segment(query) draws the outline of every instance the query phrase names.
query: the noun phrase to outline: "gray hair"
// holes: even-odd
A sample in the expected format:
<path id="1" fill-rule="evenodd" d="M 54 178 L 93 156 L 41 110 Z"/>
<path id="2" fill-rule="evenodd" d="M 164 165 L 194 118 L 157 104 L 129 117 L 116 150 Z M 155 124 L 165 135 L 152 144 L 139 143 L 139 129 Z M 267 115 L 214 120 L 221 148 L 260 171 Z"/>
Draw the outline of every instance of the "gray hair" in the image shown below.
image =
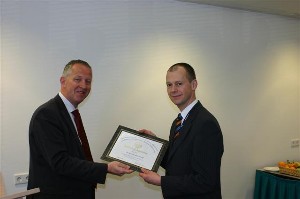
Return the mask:
<path id="1" fill-rule="evenodd" d="M 81 64 L 84 65 L 89 68 L 92 69 L 90 65 L 85 61 L 79 59 L 77 60 L 72 60 L 68 63 L 66 65 L 64 68 L 62 76 L 65 77 L 69 75 L 73 66 L 73 65 L 77 64 Z"/>

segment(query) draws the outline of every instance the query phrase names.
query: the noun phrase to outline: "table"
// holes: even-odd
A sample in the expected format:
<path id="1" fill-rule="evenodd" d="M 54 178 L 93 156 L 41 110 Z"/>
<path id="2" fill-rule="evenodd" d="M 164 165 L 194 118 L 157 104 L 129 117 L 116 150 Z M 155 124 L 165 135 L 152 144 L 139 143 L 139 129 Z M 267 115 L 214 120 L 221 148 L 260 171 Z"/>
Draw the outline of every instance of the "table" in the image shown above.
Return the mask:
<path id="1" fill-rule="evenodd" d="M 258 169 L 257 171 L 256 169 L 255 185 L 254 194 L 254 199 L 300 199 L 300 178 L 284 175 L 283 175 L 277 172 L 269 172 L 262 170 Z"/>

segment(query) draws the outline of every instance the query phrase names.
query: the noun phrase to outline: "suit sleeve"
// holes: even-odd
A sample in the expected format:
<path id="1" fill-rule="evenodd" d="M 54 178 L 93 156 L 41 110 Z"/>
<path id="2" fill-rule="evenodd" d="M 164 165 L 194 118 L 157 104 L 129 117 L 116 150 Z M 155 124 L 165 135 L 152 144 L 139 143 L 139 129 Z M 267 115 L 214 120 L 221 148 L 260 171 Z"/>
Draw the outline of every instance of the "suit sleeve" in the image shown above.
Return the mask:
<path id="1" fill-rule="evenodd" d="M 206 121 L 203 125 L 199 126 L 195 125 L 196 135 L 191 143 L 192 145 L 191 158 L 191 162 L 190 162 L 192 170 L 189 174 L 174 176 L 169 175 L 161 177 L 161 186 L 164 197 L 181 197 L 191 195 L 199 195 L 209 193 L 215 190 L 219 186 L 220 180 L 220 173 L 221 159 L 223 152 L 223 140 L 221 131 L 218 124 L 212 121 Z"/>

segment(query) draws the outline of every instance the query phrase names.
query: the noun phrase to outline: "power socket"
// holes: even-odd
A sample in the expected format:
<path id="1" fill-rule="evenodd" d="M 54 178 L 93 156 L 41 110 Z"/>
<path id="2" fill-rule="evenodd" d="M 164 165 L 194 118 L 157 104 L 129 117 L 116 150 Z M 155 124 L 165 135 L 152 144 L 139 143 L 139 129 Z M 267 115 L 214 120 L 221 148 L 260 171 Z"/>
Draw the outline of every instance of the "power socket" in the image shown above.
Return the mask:
<path id="1" fill-rule="evenodd" d="M 300 143 L 300 141 L 297 137 L 296 139 L 292 139 L 291 142 L 291 147 L 294 148 L 299 147 Z"/>
<path id="2" fill-rule="evenodd" d="M 15 185 L 21 184 L 25 184 L 28 183 L 29 175 L 28 173 L 17 173 L 19 174 L 14 174 L 14 179 Z"/>

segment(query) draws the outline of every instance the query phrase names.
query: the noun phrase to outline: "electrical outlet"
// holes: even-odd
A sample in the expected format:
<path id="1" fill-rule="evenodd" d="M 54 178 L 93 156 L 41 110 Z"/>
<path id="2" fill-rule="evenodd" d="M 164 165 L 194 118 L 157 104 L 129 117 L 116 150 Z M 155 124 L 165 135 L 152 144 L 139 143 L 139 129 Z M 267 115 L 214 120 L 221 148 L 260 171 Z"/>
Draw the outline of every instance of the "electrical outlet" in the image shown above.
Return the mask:
<path id="1" fill-rule="evenodd" d="M 20 173 L 18 174 L 14 174 L 14 179 L 15 185 L 21 184 L 25 184 L 28 183 L 29 174 L 27 173 Z"/>
<path id="2" fill-rule="evenodd" d="M 300 143 L 300 141 L 297 137 L 296 139 L 292 139 L 291 142 L 291 146 L 292 148 L 299 147 Z"/>

